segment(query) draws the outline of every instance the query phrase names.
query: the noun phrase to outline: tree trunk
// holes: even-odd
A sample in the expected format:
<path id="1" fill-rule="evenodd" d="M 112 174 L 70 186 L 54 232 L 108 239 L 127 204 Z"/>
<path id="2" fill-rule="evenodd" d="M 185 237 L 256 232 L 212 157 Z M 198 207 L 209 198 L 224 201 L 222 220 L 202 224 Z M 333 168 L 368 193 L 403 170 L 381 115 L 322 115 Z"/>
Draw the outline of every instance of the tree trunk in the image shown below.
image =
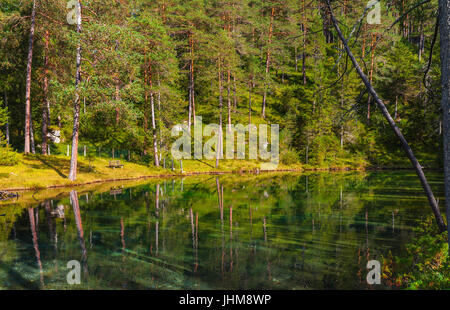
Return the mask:
<path id="1" fill-rule="evenodd" d="M 145 102 L 143 114 L 144 122 L 143 126 L 144 128 L 143 154 L 147 156 L 147 147 L 148 141 L 147 141 L 148 121 L 147 109 L 148 95 L 148 87 L 147 89 L 148 81 L 148 67 L 145 63 L 144 76 L 144 86 L 145 84 L 144 100 Z"/>
<path id="2" fill-rule="evenodd" d="M 194 74 L 194 40 L 192 37 L 191 42 L 191 76 L 190 74 L 191 80 L 191 96 L 192 104 L 191 109 L 192 107 L 192 113 L 194 127 L 196 124 L 196 119 L 195 100 L 195 93 Z"/>
<path id="3" fill-rule="evenodd" d="M 375 49 L 375 41 L 377 36 L 374 37 L 373 33 L 371 33 L 371 65 L 369 75 L 369 80 L 371 84 L 373 80 L 374 61 Z M 367 113 L 367 120 L 369 123 L 370 119 L 370 106 L 371 98 L 370 94 L 368 94 Z"/>
<path id="4" fill-rule="evenodd" d="M 230 81 L 231 83 L 230 76 L 230 71 L 228 68 L 227 73 L 227 95 L 228 113 L 228 132 L 231 132 L 231 86 Z"/>
<path id="5" fill-rule="evenodd" d="M 234 108 L 234 113 L 238 112 L 237 111 L 237 93 L 236 78 L 234 74 L 233 77 L 233 92 Z"/>
<path id="6" fill-rule="evenodd" d="M 305 153 L 305 163 L 308 164 L 309 162 L 309 139 L 308 137 L 307 142 Z"/>
<path id="7" fill-rule="evenodd" d="M 398 116 L 398 96 L 396 96 L 395 103 L 395 107 L 394 120 L 397 120 Z"/>
<path id="8" fill-rule="evenodd" d="M 303 40 L 303 44 L 302 63 L 302 69 L 303 85 L 306 85 L 307 83 L 306 72 L 306 37 L 307 33 L 306 24 L 306 15 L 305 4 L 305 0 L 303 0 L 302 3 L 302 16 L 303 22 L 302 20 Z"/>
<path id="9" fill-rule="evenodd" d="M 270 21 L 269 30 L 268 42 L 266 60 L 265 77 L 265 81 L 263 97 L 262 108 L 262 118 L 265 118 L 266 102 L 267 93 L 269 76 L 270 64 L 271 49 L 270 47 L 272 38 L 273 30 L 274 9 L 272 6 Z"/>
<path id="10" fill-rule="evenodd" d="M 157 146 L 157 134 L 156 123 L 155 114 L 154 101 L 154 97 L 152 79 L 152 72 L 151 65 L 149 65 L 149 78 L 150 94 L 151 114 L 153 141 L 154 162 L 156 167 L 159 167 L 158 151 Z M 190 118 L 189 121 L 190 123 Z"/>
<path id="11" fill-rule="evenodd" d="M 216 154 L 216 168 L 218 168 L 221 151 L 222 145 L 222 109 L 223 105 L 222 98 L 222 80 L 221 63 L 221 59 L 219 56 L 218 61 L 218 73 L 219 93 L 219 127 L 218 138 L 218 142 L 216 146 L 217 147 Z"/>
<path id="12" fill-rule="evenodd" d="M 249 125 L 251 124 L 251 120 L 252 112 L 251 114 L 252 106 L 252 97 L 251 99 L 252 93 L 252 85 L 253 85 L 252 81 L 250 81 L 249 86 Z"/>
<path id="13" fill-rule="evenodd" d="M 115 109 L 116 114 L 115 121 L 116 127 L 120 126 L 119 125 L 120 117 L 120 110 L 118 106 L 117 107 L 118 101 L 122 100 L 120 98 L 120 88 L 119 84 L 120 82 L 117 74 L 116 78 L 115 93 L 116 108 Z"/>
<path id="14" fill-rule="evenodd" d="M 326 0 L 327 5 L 330 12 L 332 22 L 337 32 L 340 39 L 344 45 L 348 55 L 352 62 L 358 74 L 368 90 L 369 93 L 377 104 L 383 115 L 387 120 L 390 126 L 399 140 L 401 141 L 403 149 L 416 171 L 426 194 L 430 205 L 436 219 L 437 224 L 440 230 L 444 231 L 446 228 L 434 195 L 423 172 L 422 168 L 406 140 L 389 113 L 383 101 L 381 100 L 356 60 L 347 43 L 347 41 L 343 35 L 335 18 L 330 4 L 330 0 Z M 444 60 L 448 62 L 448 59 Z"/>
<path id="15" fill-rule="evenodd" d="M 191 128 L 192 112 L 192 99 L 191 82 L 191 71 L 190 69 L 189 78 L 189 87 L 188 85 L 189 91 L 189 96 L 188 113 L 188 129 L 189 133 L 191 132 Z"/>
<path id="16" fill-rule="evenodd" d="M 154 158 L 155 166 L 158 167 L 159 167 L 158 151 L 157 146 L 157 134 L 155 117 L 154 104 L 154 96 L 152 91 L 150 95 L 151 107 L 152 122 L 153 140 Z"/>
<path id="17" fill-rule="evenodd" d="M 31 150 L 32 154 L 35 154 L 35 146 L 34 133 L 34 129 L 33 122 L 30 114 L 30 140 Z"/>
<path id="18" fill-rule="evenodd" d="M 450 96 L 450 18 L 450 0 L 439 0 L 439 9 L 440 13 L 439 24 L 440 28 L 441 64 L 442 94 L 441 105 L 443 113 L 443 129 L 444 151 L 444 163 L 445 185 L 446 204 L 447 212 L 447 226 L 450 222 L 450 102 L 449 104 Z M 448 231 L 449 243 L 450 246 L 450 228 Z"/>
<path id="19" fill-rule="evenodd" d="M 424 32 L 423 21 L 421 21 L 420 28 L 419 48 L 418 51 L 418 58 L 419 62 L 421 62 L 423 53 L 424 52 L 425 44 L 425 39 Z"/>
<path id="20" fill-rule="evenodd" d="M 192 119 L 193 117 L 193 122 L 195 126 L 195 105 L 194 84 L 194 42 L 192 33 L 189 33 L 188 39 L 189 39 L 190 54 L 189 67 L 189 73 L 188 77 L 189 81 L 188 84 L 189 84 L 188 88 L 189 96 L 189 103 L 188 120 L 188 124 L 189 132 L 191 131 L 191 127 Z"/>
<path id="21" fill-rule="evenodd" d="M 345 76 L 342 76 L 341 85 L 341 92 L 340 96 L 341 104 L 341 108 L 343 111 L 344 107 L 344 99 L 345 101 L 344 94 L 344 84 Z M 345 135 L 344 128 L 344 120 L 342 119 L 341 129 L 340 136 L 340 148 L 342 149 L 344 145 L 344 133 Z M 339 72 L 339 66 L 338 69 L 338 75 L 340 75 Z M 341 47 L 340 47 L 341 49 L 343 48 Z"/>
<path id="22" fill-rule="evenodd" d="M 307 53 L 303 52 L 302 57 L 302 71 L 303 81 L 303 85 L 306 85 L 307 84 L 306 71 L 306 54 Z"/>
<path id="23" fill-rule="evenodd" d="M 9 117 L 8 117 L 6 122 L 6 126 L 5 130 L 6 138 L 7 145 L 11 144 L 10 143 L 9 123 Z M 7 94 L 5 89 L 4 94 L 4 100 L 6 109 L 8 110 L 8 99 Z"/>
<path id="24" fill-rule="evenodd" d="M 26 74 L 25 99 L 25 137 L 24 152 L 25 154 L 30 153 L 30 139 L 31 105 L 30 101 L 31 93 L 31 74 L 32 68 L 33 48 L 35 28 L 36 5 L 36 1 L 33 0 L 33 4 L 31 18 L 31 23 L 29 41 L 28 49 L 27 68 Z"/>
<path id="25" fill-rule="evenodd" d="M 48 97 L 48 76 L 49 68 L 48 70 L 49 62 L 49 31 L 47 30 L 44 37 L 45 43 L 44 54 L 45 52 L 44 61 L 44 82 L 43 84 L 44 102 L 42 106 L 42 152 L 43 155 L 48 155 L 47 150 L 48 152 L 48 128 L 50 124 L 50 103 Z"/>
<path id="26" fill-rule="evenodd" d="M 159 72 L 158 75 L 158 95 L 157 93 L 158 108 L 159 128 L 159 164 L 161 164 L 162 156 L 163 140 L 162 129 L 162 125 L 161 106 L 161 84 L 159 76 Z M 194 126 L 195 124 L 195 112 L 194 114 Z"/>
<path id="27" fill-rule="evenodd" d="M 77 175 L 78 144 L 79 128 L 80 106 L 80 99 L 78 87 L 81 81 L 81 44 L 79 43 L 76 54 L 76 71 L 75 88 L 76 86 L 75 94 L 74 111 L 73 122 L 72 145 L 70 166 L 69 179 L 75 182 Z M 77 0 L 77 33 L 81 35 L 82 29 L 82 9 L 80 0 Z"/>

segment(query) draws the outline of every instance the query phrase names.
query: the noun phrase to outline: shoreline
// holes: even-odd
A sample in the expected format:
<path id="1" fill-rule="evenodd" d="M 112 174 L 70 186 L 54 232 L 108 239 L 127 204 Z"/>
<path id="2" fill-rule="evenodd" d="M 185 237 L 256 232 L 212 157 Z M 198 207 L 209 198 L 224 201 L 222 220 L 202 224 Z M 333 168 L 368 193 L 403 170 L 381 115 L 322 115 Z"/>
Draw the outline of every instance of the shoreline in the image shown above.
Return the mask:
<path id="1" fill-rule="evenodd" d="M 109 169 L 108 159 L 97 158 L 90 162 L 83 159 L 79 160 L 80 171 L 77 180 L 72 182 L 67 179 L 67 175 L 69 168 L 69 160 L 62 156 L 51 156 L 29 155 L 24 157 L 18 166 L 0 167 L 0 191 L 15 192 L 20 192 L 64 188 L 75 188 L 88 185 L 125 181 L 135 181 L 159 178 L 180 178 L 192 176 L 211 175 L 257 175 L 265 173 L 298 173 L 364 171 L 414 170 L 410 167 L 393 167 L 365 165 L 341 165 L 319 166 L 296 164 L 280 164 L 277 169 L 261 170 L 259 162 L 251 161 L 223 161 L 219 168 L 214 168 L 214 163 L 209 164 L 205 162 L 187 161 L 183 162 L 183 174 L 178 164 L 175 169 L 147 166 L 141 164 L 124 161 L 125 165 L 124 169 Z M 428 166 L 427 171 L 441 171 L 442 169 Z"/>
<path id="2" fill-rule="evenodd" d="M 147 179 L 162 178 L 185 177 L 203 175 L 223 175 L 228 174 L 243 175 L 247 174 L 252 175 L 256 175 L 264 173 L 300 172 L 327 172 L 325 171 L 333 172 L 356 171 L 364 171 L 369 169 L 345 168 L 339 169 L 333 168 L 305 168 L 303 169 L 287 169 L 265 170 L 251 170 L 229 171 L 198 171 L 179 173 L 158 174 L 152 175 L 145 175 L 134 177 L 103 179 L 85 182 L 75 182 L 71 184 L 51 185 L 42 187 L 37 189 L 28 187 L 4 188 L 0 188 L 0 191 L 17 192 L 23 192 L 37 190 L 78 187 L 88 185 L 105 183 L 123 181 L 143 180 Z"/>
<path id="3" fill-rule="evenodd" d="M 228 174 L 243 175 L 247 174 L 252 175 L 257 175 L 263 173 L 301 172 L 334 172 L 357 171 L 377 171 L 400 170 L 409 170 L 414 171 L 414 168 L 400 168 L 378 167 L 356 168 L 351 168 L 350 167 L 341 169 L 333 168 L 315 168 L 293 169 L 260 170 L 229 171 L 198 171 L 179 173 L 158 174 L 152 175 L 144 175 L 135 177 L 103 179 L 85 182 L 74 182 L 73 184 L 51 185 L 36 189 L 36 188 L 25 187 L 11 188 L 0 188 L 0 191 L 15 192 L 21 192 L 37 190 L 78 187 L 88 185 L 105 183 L 123 181 L 143 180 L 148 179 L 163 178 L 186 177 L 202 175 L 223 175 Z M 437 171 L 441 170 L 436 168 L 434 169 L 426 169 L 429 171 Z"/>

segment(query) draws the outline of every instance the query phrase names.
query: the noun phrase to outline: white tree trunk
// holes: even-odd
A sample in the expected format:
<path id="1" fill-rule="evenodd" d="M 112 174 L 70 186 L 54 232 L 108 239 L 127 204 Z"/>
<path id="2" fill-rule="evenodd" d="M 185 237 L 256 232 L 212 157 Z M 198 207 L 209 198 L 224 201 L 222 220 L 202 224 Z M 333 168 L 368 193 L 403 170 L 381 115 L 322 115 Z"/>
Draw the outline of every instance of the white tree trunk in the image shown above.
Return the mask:
<path id="1" fill-rule="evenodd" d="M 71 155 L 70 166 L 69 179 L 73 181 L 76 180 L 77 174 L 78 145 L 79 128 L 80 106 L 80 98 L 78 90 L 78 87 L 81 80 L 81 45 L 79 44 L 77 48 L 76 59 L 76 77 L 75 82 L 76 90 L 75 94 L 74 113 L 73 119 L 74 121 L 73 125 L 72 142 L 72 151 Z M 78 0 L 77 5 L 77 32 L 79 35 L 82 31 L 81 1 Z"/>

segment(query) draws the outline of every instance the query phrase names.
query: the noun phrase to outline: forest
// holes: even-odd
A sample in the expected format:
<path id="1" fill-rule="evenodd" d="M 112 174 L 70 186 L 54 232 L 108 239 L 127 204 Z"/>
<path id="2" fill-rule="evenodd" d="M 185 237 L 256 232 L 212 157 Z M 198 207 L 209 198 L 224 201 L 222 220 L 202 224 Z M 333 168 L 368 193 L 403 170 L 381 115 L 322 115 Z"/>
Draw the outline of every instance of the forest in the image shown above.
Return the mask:
<path id="1" fill-rule="evenodd" d="M 19 259 L 27 269 L 27 249 L 34 249 L 39 268 L 40 286 L 51 276 L 43 271 L 39 249 L 39 206 L 44 206 L 51 240 L 54 244 L 54 228 L 66 233 L 65 206 L 73 205 L 76 233 L 84 245 L 82 219 L 90 230 L 90 245 L 107 235 L 113 240 L 120 236 L 121 254 L 113 243 L 98 253 L 116 256 L 136 255 L 144 269 L 153 264 L 165 272 L 182 269 L 185 277 L 176 277 L 173 284 L 151 280 L 154 287 L 196 288 L 188 270 L 195 256 L 193 276 L 199 267 L 204 287 L 223 287 L 209 278 L 216 272 L 216 257 L 209 268 L 198 264 L 198 237 L 217 242 L 215 246 L 200 248 L 200 257 L 215 257 L 221 243 L 222 274 L 224 278 L 224 257 L 230 261 L 230 281 L 225 287 L 238 288 L 252 276 L 244 273 L 233 274 L 233 262 L 241 244 L 249 267 L 268 269 L 262 280 L 255 276 L 245 287 L 293 288 L 368 288 L 362 273 L 371 254 L 383 263 L 383 280 L 388 287 L 449 288 L 448 227 L 450 212 L 450 2 L 442 0 L 37 0 L 0 0 L 0 198 L 3 221 L 1 241 L 11 250 L 10 266 Z M 171 150 L 176 138 L 172 130 L 181 124 L 194 133 L 201 116 L 201 126 L 218 123 L 219 136 L 237 124 L 279 126 L 279 170 L 293 175 L 260 175 L 259 160 L 218 159 L 225 146 L 215 144 L 216 160 L 175 160 Z M 343 282 L 340 270 L 328 270 L 317 279 L 304 272 L 305 262 L 316 268 L 330 257 L 338 263 L 357 257 L 358 266 L 352 260 L 351 276 Z M 171 229 L 180 230 L 174 242 L 183 244 L 183 248 L 171 247 L 158 256 L 160 219 L 163 239 L 175 235 Z M 96 190 L 79 189 L 85 197 L 80 210 L 77 191 L 56 193 L 55 187 L 90 186 L 101 183 Z M 154 228 L 156 253 L 142 245 L 126 248 L 134 239 L 145 240 Z M 30 222 L 33 247 L 18 246 L 29 241 L 21 233 L 23 213 Z M 119 181 L 144 179 L 150 176 L 159 178 L 152 183 L 124 187 Z M 118 271 L 113 281 L 100 272 L 98 287 L 105 287 L 125 276 Z M 230 257 L 225 254 L 224 207 L 229 226 Z M 189 177 L 183 189 L 185 176 L 228 173 L 240 174 L 221 178 L 203 176 Z M 139 288 L 148 286 L 146 274 L 133 285 Z M 136 273 L 131 265 L 125 268 L 131 284 Z M 49 188 L 38 207 L 35 194 Z M 256 266 L 251 261 L 258 251 L 265 252 Z M 283 250 L 291 247 L 299 254 L 284 257 Z M 253 219 L 260 225 L 253 244 Z M 31 201 L 29 192 L 14 195 L 14 191 L 35 189 Z M 97 220 L 105 225 L 105 230 L 95 232 Z M 163 223 L 167 202 L 170 224 Z M 173 176 L 171 193 L 167 190 L 168 178 Z M 82 259 L 87 266 L 86 249 L 82 246 Z M 64 221 L 53 224 L 57 212 Z M 96 215 L 108 218 L 108 226 Z M 61 288 L 62 281 L 48 286 Z M 415 172 L 392 170 L 414 168 Z M 256 174 L 243 177 L 244 171 Z M 218 210 L 209 208 L 218 202 Z"/>
<path id="2" fill-rule="evenodd" d="M 285 164 L 299 163 L 318 166 L 349 164 L 400 167 L 408 166 L 399 143 L 354 69 L 333 27 L 325 1 L 292 0 L 276 1 L 81 1 L 81 14 L 77 15 L 77 1 L 32 1 L 2 0 L 0 7 L 0 73 L 2 141 L 1 162 L 11 161 L 11 152 L 65 154 L 67 145 L 81 150 L 86 145 L 96 153 L 100 149 L 125 153 L 130 159 L 158 165 L 162 157 L 170 156 L 170 128 L 179 123 L 193 124 L 196 116 L 203 116 L 204 123 L 237 124 L 280 124 L 280 159 Z M 440 109 L 440 61 L 436 27 L 437 1 L 399 1 L 381 1 L 380 23 L 368 24 L 365 16 L 370 9 L 365 1 L 341 1 L 333 5 L 335 13 L 358 61 L 424 166 L 435 167 L 442 166 L 442 125 Z M 77 123 L 77 144 L 73 146 L 74 123 Z"/>

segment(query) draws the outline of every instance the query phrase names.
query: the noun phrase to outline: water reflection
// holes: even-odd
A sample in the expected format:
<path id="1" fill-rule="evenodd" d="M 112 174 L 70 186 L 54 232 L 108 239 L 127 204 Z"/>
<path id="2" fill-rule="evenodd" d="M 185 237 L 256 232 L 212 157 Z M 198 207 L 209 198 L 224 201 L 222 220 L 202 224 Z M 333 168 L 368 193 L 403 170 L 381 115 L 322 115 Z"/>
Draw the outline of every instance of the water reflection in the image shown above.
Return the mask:
<path id="1" fill-rule="evenodd" d="M 73 191 L 52 196 L 52 192 L 38 204 L 24 197 L 0 204 L 0 213 L 6 213 L 0 220 L 0 242 L 3 250 L 0 254 L 0 288 L 61 288 L 180 289 L 184 288 L 219 289 L 267 289 L 274 288 L 297 289 L 371 288 L 365 282 L 367 261 L 394 253 L 400 253 L 411 234 L 411 227 L 428 213 L 427 202 L 422 196 L 420 185 L 413 174 L 406 172 L 374 174 L 259 175 L 247 178 L 240 176 L 204 177 L 155 181 L 130 188 L 125 184 L 106 189 Z M 67 262 L 74 259 L 79 260 L 83 271 L 82 284 L 76 287 L 66 284 Z M 441 184 L 438 175 L 431 175 L 436 193 L 441 194 Z"/>
<path id="2" fill-rule="evenodd" d="M 81 261 L 83 268 L 85 276 L 85 280 L 87 279 L 88 273 L 87 254 L 87 250 L 85 244 L 84 234 L 80 209 L 77 191 L 71 191 L 70 194 L 70 201 L 73 207 L 75 223 L 77 231 L 77 235 L 81 250 Z"/>
<path id="3" fill-rule="evenodd" d="M 40 287 L 43 288 L 44 286 L 43 268 L 42 266 L 40 250 L 39 249 L 37 229 L 37 221 L 35 217 L 35 214 L 34 209 L 30 208 L 29 207 L 28 212 L 32 237 L 33 246 L 37 263 L 37 265 L 39 269 L 39 273 Z"/>

